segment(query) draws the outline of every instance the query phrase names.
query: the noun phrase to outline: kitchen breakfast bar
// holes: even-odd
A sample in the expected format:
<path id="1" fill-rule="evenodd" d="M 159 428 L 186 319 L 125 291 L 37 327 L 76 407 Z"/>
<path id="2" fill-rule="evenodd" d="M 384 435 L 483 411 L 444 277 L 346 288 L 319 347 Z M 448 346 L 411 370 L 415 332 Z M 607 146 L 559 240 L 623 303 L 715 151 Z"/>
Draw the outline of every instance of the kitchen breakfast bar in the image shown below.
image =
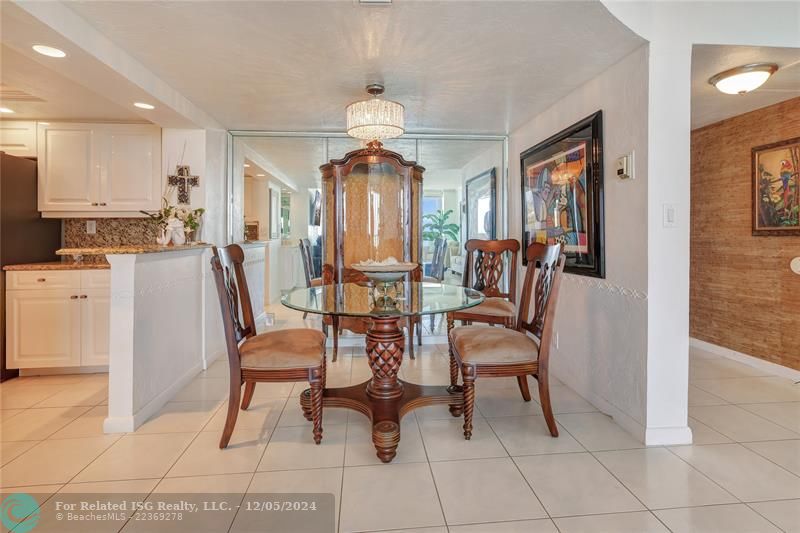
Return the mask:
<path id="1" fill-rule="evenodd" d="M 208 361 L 205 342 L 204 287 L 211 247 L 204 244 L 165 247 L 153 245 L 62 249 L 57 254 L 79 258 L 88 255 L 105 255 L 111 267 L 109 377 L 108 415 L 104 422 L 104 433 L 132 432 L 154 414 L 205 367 Z"/>

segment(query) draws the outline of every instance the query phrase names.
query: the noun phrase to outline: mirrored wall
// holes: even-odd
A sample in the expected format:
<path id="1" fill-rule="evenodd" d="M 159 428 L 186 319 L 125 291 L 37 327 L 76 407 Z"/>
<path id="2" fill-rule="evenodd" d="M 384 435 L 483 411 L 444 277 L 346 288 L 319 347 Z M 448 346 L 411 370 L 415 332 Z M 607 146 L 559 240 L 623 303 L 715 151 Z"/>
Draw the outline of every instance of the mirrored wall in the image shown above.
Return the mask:
<path id="1" fill-rule="evenodd" d="M 234 242 L 251 240 L 267 241 L 272 254 L 270 270 L 280 272 L 280 279 L 271 281 L 270 300 L 276 301 L 281 291 L 305 284 L 298 244 L 301 238 L 310 240 L 314 273 L 318 274 L 321 267 L 320 166 L 332 159 L 342 158 L 346 153 L 364 147 L 361 141 L 342 135 L 287 134 L 248 132 L 232 132 L 229 182 L 230 200 L 229 238 Z M 463 267 L 463 242 L 468 238 L 504 238 L 507 233 L 507 177 L 506 140 L 502 137 L 454 137 L 411 135 L 385 141 L 383 146 L 425 167 L 423 183 L 423 263 L 430 261 L 435 238 L 446 238 L 445 268 L 452 282 L 459 280 Z"/>

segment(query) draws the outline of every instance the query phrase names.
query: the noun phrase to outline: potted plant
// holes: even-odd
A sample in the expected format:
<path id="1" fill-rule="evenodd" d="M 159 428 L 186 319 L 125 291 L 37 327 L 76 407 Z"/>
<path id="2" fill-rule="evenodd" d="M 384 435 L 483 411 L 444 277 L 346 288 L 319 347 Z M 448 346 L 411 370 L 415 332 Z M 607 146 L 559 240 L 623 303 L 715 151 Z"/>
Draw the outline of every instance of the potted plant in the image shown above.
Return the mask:
<path id="1" fill-rule="evenodd" d="M 444 212 L 438 209 L 436 213 L 430 213 L 423 216 L 424 225 L 423 226 L 423 241 L 434 241 L 439 238 L 443 238 L 455 241 L 459 241 L 459 232 L 460 228 L 458 224 L 452 223 L 448 223 L 448 219 L 454 211 L 451 209 Z"/>
<path id="2" fill-rule="evenodd" d="M 183 222 L 186 235 L 187 242 L 195 242 L 199 237 L 199 230 L 202 223 L 202 219 L 205 209 L 203 208 L 192 209 L 182 208 L 178 208 L 176 214 L 177 218 Z"/>

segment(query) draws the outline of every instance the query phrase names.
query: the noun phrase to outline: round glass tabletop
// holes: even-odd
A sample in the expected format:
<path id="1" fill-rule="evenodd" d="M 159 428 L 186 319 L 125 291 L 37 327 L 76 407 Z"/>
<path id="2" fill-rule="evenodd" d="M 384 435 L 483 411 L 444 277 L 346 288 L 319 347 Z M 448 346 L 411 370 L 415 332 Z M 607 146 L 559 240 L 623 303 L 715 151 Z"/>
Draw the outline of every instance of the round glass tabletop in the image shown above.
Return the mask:
<path id="1" fill-rule="evenodd" d="M 444 313 L 469 308 L 484 302 L 484 296 L 475 290 L 459 286 L 422 282 L 399 282 L 386 287 L 382 286 L 375 287 L 358 283 L 349 283 L 294 289 L 282 296 L 281 301 L 285 306 L 299 311 L 327 315 L 376 317 L 395 316 L 408 316 Z"/>

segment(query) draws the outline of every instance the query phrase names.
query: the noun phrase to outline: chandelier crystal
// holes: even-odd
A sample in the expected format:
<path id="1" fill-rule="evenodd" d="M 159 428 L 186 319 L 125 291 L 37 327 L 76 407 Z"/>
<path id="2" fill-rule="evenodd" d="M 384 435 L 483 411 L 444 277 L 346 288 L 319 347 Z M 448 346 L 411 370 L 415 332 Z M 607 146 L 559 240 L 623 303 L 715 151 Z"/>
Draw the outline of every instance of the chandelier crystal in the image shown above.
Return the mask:
<path id="1" fill-rule="evenodd" d="M 352 103 L 346 107 L 347 133 L 352 137 L 369 141 L 386 139 L 398 137 L 404 133 L 404 107 L 399 103 L 379 98 L 384 91 L 384 86 L 376 84 L 367 86 L 366 90 L 373 98 Z"/>

